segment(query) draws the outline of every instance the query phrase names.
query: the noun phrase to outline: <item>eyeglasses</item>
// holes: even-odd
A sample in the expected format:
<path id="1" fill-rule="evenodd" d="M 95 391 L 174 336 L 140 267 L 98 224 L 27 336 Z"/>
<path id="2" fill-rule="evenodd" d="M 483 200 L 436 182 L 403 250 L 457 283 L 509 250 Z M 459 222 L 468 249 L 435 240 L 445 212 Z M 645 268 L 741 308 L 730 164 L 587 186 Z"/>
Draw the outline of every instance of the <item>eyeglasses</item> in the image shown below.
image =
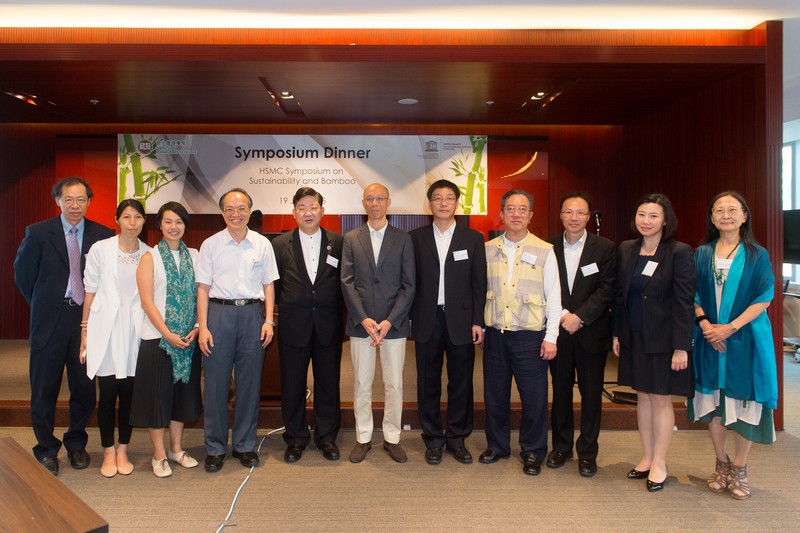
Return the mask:
<path id="1" fill-rule="evenodd" d="M 244 214 L 248 212 L 249 208 L 245 206 L 240 206 L 236 207 L 227 207 L 223 210 L 225 214 L 230 215 L 235 214 L 233 213 L 240 214 Z"/>
<path id="2" fill-rule="evenodd" d="M 320 210 L 320 206 L 316 205 L 312 206 L 299 206 L 294 209 L 301 215 L 307 212 L 309 212 L 313 214 L 317 214 Z"/>
<path id="3" fill-rule="evenodd" d="M 59 199 L 64 205 L 69 206 L 76 204 L 80 206 L 85 206 L 88 202 L 88 197 L 63 197 Z"/>
<path id="4" fill-rule="evenodd" d="M 454 196 L 443 197 L 441 196 L 433 196 L 430 201 L 434 203 L 447 204 L 451 204 L 456 202 L 457 198 Z"/>
<path id="5" fill-rule="evenodd" d="M 728 208 L 716 208 L 712 210 L 713 215 L 718 216 L 723 216 L 726 214 L 730 216 L 735 216 L 742 212 L 742 210 L 738 208 L 734 207 Z"/>
<path id="6" fill-rule="evenodd" d="M 574 216 L 581 217 L 587 216 L 589 213 L 586 211 L 578 210 L 580 211 L 564 210 L 566 211 L 561 211 L 561 214 L 567 218 L 570 218 Z"/>
<path id="7" fill-rule="evenodd" d="M 527 215 L 531 211 L 528 207 L 524 206 L 506 206 L 503 211 L 507 214 L 512 214 L 517 213 L 521 215 Z"/>
<path id="8" fill-rule="evenodd" d="M 379 203 L 383 203 L 389 198 L 382 196 L 368 196 L 364 198 L 364 202 L 371 203 L 375 202 Z"/>

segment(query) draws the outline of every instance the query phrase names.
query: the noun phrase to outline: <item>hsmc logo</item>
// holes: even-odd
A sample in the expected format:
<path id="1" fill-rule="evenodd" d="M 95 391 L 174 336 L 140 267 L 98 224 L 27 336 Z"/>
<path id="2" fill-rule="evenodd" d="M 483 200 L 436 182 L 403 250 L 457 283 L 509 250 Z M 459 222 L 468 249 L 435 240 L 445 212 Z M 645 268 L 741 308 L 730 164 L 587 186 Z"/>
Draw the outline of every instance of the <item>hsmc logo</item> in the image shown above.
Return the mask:
<path id="1" fill-rule="evenodd" d="M 153 145 L 151 141 L 147 141 L 143 140 L 138 143 L 138 150 L 141 154 L 146 155 L 150 153 L 153 149 Z"/>

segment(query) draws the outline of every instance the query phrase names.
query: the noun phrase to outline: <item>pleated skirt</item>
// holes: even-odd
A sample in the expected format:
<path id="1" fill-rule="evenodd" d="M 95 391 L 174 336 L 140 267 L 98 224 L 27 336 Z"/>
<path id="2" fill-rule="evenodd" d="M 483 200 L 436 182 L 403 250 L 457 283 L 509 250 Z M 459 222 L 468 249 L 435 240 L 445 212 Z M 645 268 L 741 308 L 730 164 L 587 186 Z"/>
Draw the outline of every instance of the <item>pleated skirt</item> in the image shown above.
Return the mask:
<path id="1" fill-rule="evenodd" d="M 130 424 L 137 427 L 160 428 L 167 428 L 171 420 L 187 423 L 195 421 L 202 410 L 201 384 L 201 353 L 198 347 L 193 352 L 191 374 L 188 383 L 173 382 L 171 357 L 159 346 L 160 338 L 150 340 L 142 340 L 137 363 L 130 419 Z"/>

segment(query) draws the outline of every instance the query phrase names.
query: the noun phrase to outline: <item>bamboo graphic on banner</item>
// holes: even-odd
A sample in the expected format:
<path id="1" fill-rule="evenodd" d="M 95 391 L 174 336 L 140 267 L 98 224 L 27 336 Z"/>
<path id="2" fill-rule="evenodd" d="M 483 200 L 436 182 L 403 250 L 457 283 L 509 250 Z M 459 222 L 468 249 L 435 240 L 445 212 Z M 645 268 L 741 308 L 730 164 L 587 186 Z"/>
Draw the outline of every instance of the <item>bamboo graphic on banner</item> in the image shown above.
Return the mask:
<path id="1" fill-rule="evenodd" d="M 184 175 L 172 169 L 167 165 L 159 165 L 153 170 L 143 170 L 142 158 L 150 159 L 159 162 L 156 146 L 161 137 L 157 137 L 148 139 L 142 138 L 137 145 L 131 134 L 122 135 L 123 142 L 119 149 L 118 182 L 118 202 L 128 198 L 136 198 L 146 209 L 146 201 L 163 187 Z M 133 181 L 133 194 L 128 193 L 129 179 Z M 141 150 L 142 143 L 150 148 L 147 150 Z"/>
<path id="2" fill-rule="evenodd" d="M 482 159 L 487 140 L 487 136 L 470 136 L 470 141 L 475 159 L 470 170 L 467 168 L 469 161 L 469 154 L 460 159 L 455 156 L 451 161 L 452 167 L 450 168 L 457 177 L 467 176 L 467 180 L 464 187 L 458 187 L 461 191 L 463 199 L 462 205 L 463 214 L 470 215 L 473 209 L 475 192 L 477 191 L 478 195 L 478 212 L 482 213 L 486 211 L 486 176 L 485 169 L 482 165 Z"/>

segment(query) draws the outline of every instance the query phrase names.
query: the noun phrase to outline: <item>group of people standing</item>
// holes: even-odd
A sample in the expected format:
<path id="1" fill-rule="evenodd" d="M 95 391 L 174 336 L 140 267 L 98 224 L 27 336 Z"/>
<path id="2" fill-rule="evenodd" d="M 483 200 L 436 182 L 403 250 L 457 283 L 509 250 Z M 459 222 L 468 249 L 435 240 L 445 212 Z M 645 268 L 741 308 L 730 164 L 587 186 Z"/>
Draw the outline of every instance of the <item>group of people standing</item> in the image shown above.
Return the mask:
<path id="1" fill-rule="evenodd" d="M 182 243 L 190 216 L 180 204 L 171 201 L 160 208 L 155 220 L 164 238 L 152 249 L 139 239 L 145 219 L 143 206 L 135 200 L 123 200 L 115 212 L 120 234 L 84 218 L 93 192 L 82 179 L 66 177 L 52 189 L 62 215 L 28 227 L 15 262 L 15 281 L 31 307 L 31 408 L 38 460 L 57 476 L 60 441 L 53 434 L 55 402 L 65 364 L 70 388 L 70 426 L 63 438 L 72 468 L 88 467 L 86 424 L 95 404 L 95 376 L 99 388 L 98 418 L 104 455 L 101 475 L 131 474 L 133 467 L 126 453 L 132 426 L 148 427 L 153 445 L 152 469 L 156 477 L 170 476 L 172 463 L 189 468 L 199 465 L 180 445 L 183 426 L 201 414 L 201 364 L 204 368 L 206 471 L 222 469 L 228 446 L 228 396 L 234 371 L 236 378 L 232 455 L 248 468 L 259 464 L 256 435 L 263 354 L 277 328 L 286 463 L 299 462 L 312 437 L 306 418 L 306 380 L 309 364 L 313 365 L 314 444 L 328 461 L 340 459 L 337 438 L 340 427 L 340 367 L 344 335 L 349 335 L 353 368 L 356 441 L 348 460 L 362 463 L 373 446 L 372 387 L 378 356 L 384 383 L 383 449 L 397 463 L 408 461 L 402 443 L 403 373 L 407 337 L 415 341 L 418 406 L 427 463 L 437 465 L 446 453 L 462 464 L 474 462 L 464 440 L 472 433 L 475 345 L 483 346 L 487 446 L 478 459 L 487 465 L 511 456 L 510 394 L 513 377 L 522 403 L 519 442 L 524 474 L 539 475 L 542 464 L 558 469 L 577 452 L 579 474 L 590 478 L 596 473 L 605 365 L 609 348 L 619 357 L 619 383 L 637 390 L 637 416 L 643 452 L 628 478 L 646 480 L 648 491 L 662 490 L 667 478 L 666 456 L 674 425 L 672 395 L 686 396 L 692 420 L 708 423 L 717 458 L 708 488 L 742 499 L 750 495 L 745 465 L 751 442 L 773 443 L 772 411 L 778 402 L 775 361 L 766 309 L 772 299 L 774 280 L 767 252 L 754 241 L 748 204 L 737 192 L 720 193 L 709 206 L 707 232 L 698 251 L 673 239 L 678 222 L 669 200 L 661 194 L 646 195 L 637 204 L 631 228 L 640 238 L 619 245 L 586 231 L 592 205 L 586 194 L 569 193 L 559 206 L 564 232 L 545 242 L 527 230 L 533 215 L 533 196 L 522 190 L 507 191 L 499 204 L 505 233 L 485 243 L 482 234 L 456 222 L 460 188 L 445 179 L 434 182 L 427 192 L 433 223 L 407 233 L 389 224 L 390 191 L 378 182 L 365 187 L 362 200 L 368 223 L 342 236 L 321 227 L 325 201 L 319 192 L 304 186 L 295 193 L 292 212 L 298 227 L 270 241 L 247 227 L 253 203 L 246 191 L 233 188 L 218 201 L 227 227 L 204 241 L 199 253 Z M 574 438 L 572 396 L 576 374 L 581 397 L 580 437 Z M 552 449 L 548 455 L 548 368 L 552 377 Z M 731 461 L 724 448 L 727 428 L 736 432 L 735 456 Z M 441 418 L 442 370 L 447 372 L 446 426 Z M 167 428 L 170 436 L 169 451 L 163 443 Z"/>

